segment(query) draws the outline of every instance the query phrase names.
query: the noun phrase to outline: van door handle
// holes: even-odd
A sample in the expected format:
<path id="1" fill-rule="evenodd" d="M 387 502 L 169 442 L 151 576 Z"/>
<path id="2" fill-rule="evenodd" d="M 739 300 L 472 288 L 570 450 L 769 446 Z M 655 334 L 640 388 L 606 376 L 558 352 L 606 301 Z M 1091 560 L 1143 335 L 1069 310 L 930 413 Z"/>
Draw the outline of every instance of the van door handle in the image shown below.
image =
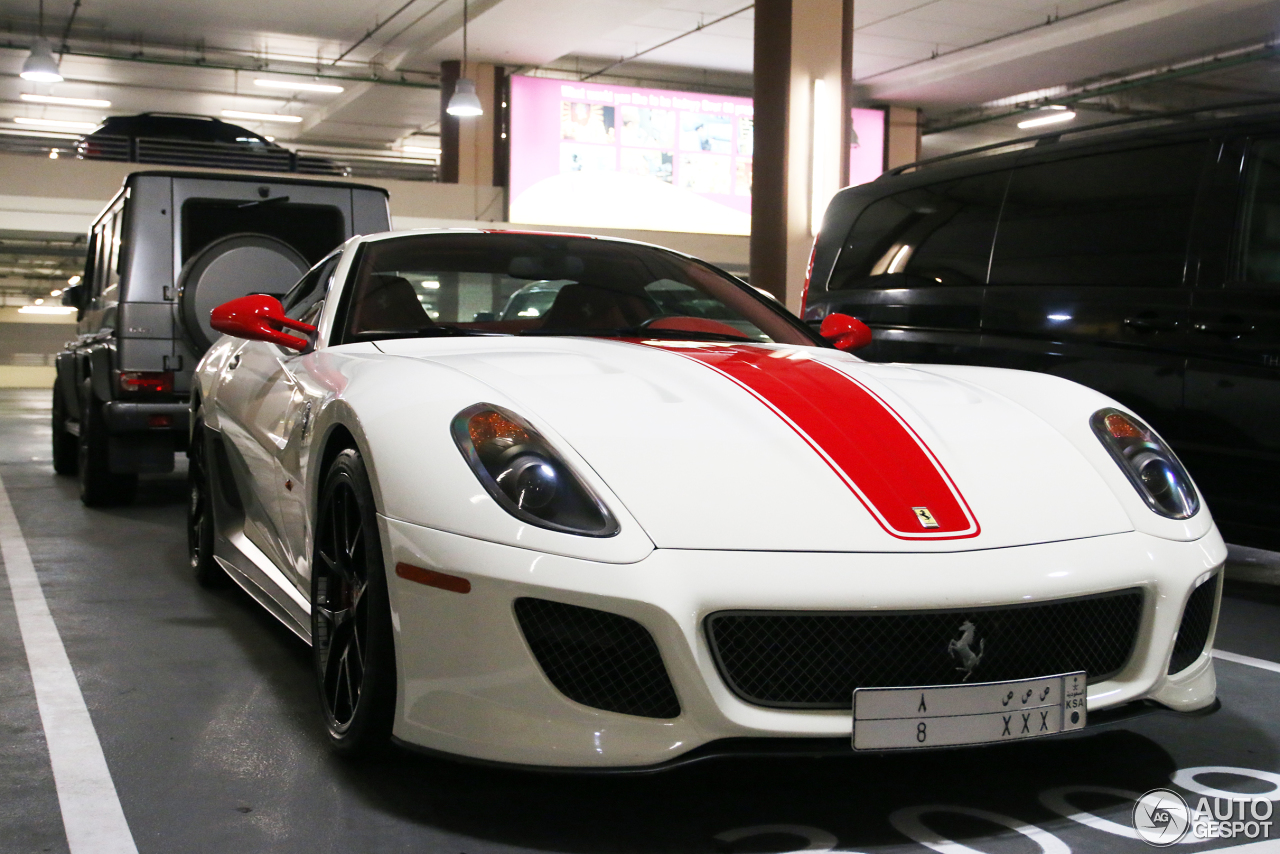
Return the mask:
<path id="1" fill-rule="evenodd" d="M 1256 331 L 1256 326 L 1239 319 L 1225 319 L 1217 322 L 1205 322 L 1193 324 L 1195 331 L 1204 334 L 1216 335 L 1233 340 Z"/>
<path id="2" fill-rule="evenodd" d="M 1139 332 L 1169 332 L 1176 331 L 1181 328 L 1181 324 L 1178 320 L 1149 317 L 1130 317 L 1123 320 L 1124 326 Z"/>

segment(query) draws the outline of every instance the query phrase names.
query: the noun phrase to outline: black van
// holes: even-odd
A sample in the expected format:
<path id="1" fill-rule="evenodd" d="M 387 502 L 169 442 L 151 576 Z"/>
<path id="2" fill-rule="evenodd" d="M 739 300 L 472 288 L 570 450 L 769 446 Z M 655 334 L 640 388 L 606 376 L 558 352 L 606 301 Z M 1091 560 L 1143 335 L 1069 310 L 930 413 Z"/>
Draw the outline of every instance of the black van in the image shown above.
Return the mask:
<path id="1" fill-rule="evenodd" d="M 840 192 L 832 202 L 817 241 L 803 317 L 814 322 L 835 311 L 857 316 L 874 329 L 875 341 L 858 355 L 877 361 L 964 363 L 1032 370 L 1059 375 L 1098 389 L 1135 410 L 1172 443 L 1206 495 L 1220 528 L 1231 542 L 1280 549 L 1280 113 L 1068 135 L 1047 135 L 1031 148 L 915 166 Z"/>

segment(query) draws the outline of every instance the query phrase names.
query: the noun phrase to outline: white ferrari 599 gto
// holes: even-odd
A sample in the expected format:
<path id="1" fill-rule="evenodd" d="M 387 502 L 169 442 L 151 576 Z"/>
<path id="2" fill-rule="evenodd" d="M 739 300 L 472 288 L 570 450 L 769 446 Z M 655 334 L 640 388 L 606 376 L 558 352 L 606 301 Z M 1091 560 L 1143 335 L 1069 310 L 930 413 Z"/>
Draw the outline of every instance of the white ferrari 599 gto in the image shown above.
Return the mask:
<path id="1" fill-rule="evenodd" d="M 856 319 L 832 314 L 817 333 L 742 282 L 688 256 L 638 243 L 574 236 L 453 230 L 357 236 L 316 266 L 282 299 L 249 295 L 214 310 L 214 326 L 226 334 L 201 361 L 192 398 L 190 538 L 192 569 L 204 584 L 229 576 L 314 648 L 314 672 L 329 737 L 338 750 L 359 753 L 395 742 L 482 760 L 561 767 L 648 767 L 741 749 L 879 751 L 1016 740 L 1066 733 L 1138 710 L 1200 711 L 1216 706 L 1212 647 L 1225 547 L 1192 481 L 1161 438 L 1111 399 L 1053 376 L 978 367 L 868 364 L 848 353 L 871 335 Z"/>

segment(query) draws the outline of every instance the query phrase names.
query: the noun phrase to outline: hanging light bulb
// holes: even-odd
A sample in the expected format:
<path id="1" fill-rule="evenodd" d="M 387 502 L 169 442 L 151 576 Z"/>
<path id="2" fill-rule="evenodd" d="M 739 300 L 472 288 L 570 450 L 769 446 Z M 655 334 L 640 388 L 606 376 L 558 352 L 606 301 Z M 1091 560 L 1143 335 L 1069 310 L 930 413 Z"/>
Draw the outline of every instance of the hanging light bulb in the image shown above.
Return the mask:
<path id="1" fill-rule="evenodd" d="M 455 84 L 455 89 L 446 108 L 448 114 L 457 117 L 473 117 L 483 115 L 483 108 L 477 94 L 475 82 L 467 77 L 460 77 Z M 466 72 L 468 51 L 467 46 L 468 4 L 467 0 L 463 0 L 463 51 L 462 72 Z"/>
<path id="2" fill-rule="evenodd" d="M 58 64 L 52 54 L 51 46 L 47 40 L 42 38 L 37 40 L 23 66 L 20 77 L 25 80 L 43 83 L 55 83 L 63 81 L 64 77 L 60 73 Z"/>
<path id="3" fill-rule="evenodd" d="M 23 66 L 20 77 L 25 80 L 43 83 L 53 83 L 62 82 L 64 78 L 60 73 L 58 63 L 53 56 L 50 44 L 44 36 L 43 0 L 39 2 L 39 36 Z"/>
<path id="4" fill-rule="evenodd" d="M 456 81 L 455 90 L 446 109 L 447 114 L 459 117 L 472 117 L 482 115 L 483 109 L 476 90 L 475 82 L 466 78 L 461 78 Z"/>

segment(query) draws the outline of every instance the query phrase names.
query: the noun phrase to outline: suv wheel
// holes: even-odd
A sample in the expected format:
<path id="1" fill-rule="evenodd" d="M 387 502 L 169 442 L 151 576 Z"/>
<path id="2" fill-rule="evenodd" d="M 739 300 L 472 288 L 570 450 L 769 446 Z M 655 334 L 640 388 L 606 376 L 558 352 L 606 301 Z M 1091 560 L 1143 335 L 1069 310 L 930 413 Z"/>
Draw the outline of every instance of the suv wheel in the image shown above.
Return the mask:
<path id="1" fill-rule="evenodd" d="M 75 475 L 78 469 L 78 457 L 77 438 L 66 429 L 67 416 L 62 379 L 55 379 L 52 395 L 52 458 L 55 472 L 60 475 Z"/>
<path id="2" fill-rule="evenodd" d="M 78 456 L 78 463 L 81 501 L 87 506 L 96 507 L 127 504 L 133 501 L 137 486 L 137 475 L 133 473 L 111 473 L 109 466 L 108 444 L 109 438 L 103 419 L 101 404 L 90 396 L 82 404 Z"/>

